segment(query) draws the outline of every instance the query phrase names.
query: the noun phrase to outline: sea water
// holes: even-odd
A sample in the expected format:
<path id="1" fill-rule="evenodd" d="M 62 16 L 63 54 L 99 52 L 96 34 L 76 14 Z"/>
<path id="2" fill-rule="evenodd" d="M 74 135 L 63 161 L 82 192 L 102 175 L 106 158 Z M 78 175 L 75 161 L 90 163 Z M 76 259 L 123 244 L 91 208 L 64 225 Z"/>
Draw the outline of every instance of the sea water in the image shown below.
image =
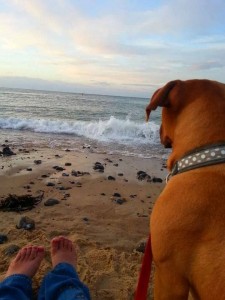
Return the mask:
<path id="1" fill-rule="evenodd" d="M 169 153 L 160 145 L 159 132 L 161 117 L 161 111 L 159 109 L 152 113 L 150 122 L 145 123 L 145 109 L 149 102 L 147 98 L 126 97 L 57 92 L 0 88 L 0 142 L 3 143 L 7 140 L 15 145 L 22 146 L 30 145 L 75 150 L 81 151 L 88 148 L 95 152 L 116 153 L 115 154 L 144 157 L 165 157 Z"/>

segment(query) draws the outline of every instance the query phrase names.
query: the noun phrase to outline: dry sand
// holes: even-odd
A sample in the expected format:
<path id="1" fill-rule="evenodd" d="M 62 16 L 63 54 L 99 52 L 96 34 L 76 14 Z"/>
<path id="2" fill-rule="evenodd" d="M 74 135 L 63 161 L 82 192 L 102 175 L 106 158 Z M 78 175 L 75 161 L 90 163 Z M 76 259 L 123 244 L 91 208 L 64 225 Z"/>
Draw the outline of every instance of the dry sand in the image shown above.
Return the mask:
<path id="1" fill-rule="evenodd" d="M 133 299 L 143 254 L 135 250 L 141 241 L 146 239 L 149 233 L 149 219 L 154 203 L 164 186 L 164 180 L 162 184 L 137 180 L 137 171 L 141 170 L 145 171 L 151 176 L 165 178 L 167 171 L 162 166 L 162 160 L 138 158 L 93 153 L 88 149 L 83 153 L 62 150 L 38 148 L 27 151 L 12 148 L 16 155 L 8 157 L 0 156 L 0 199 L 5 198 L 8 194 L 25 195 L 23 194 L 37 195 L 44 191 L 44 200 L 31 210 L 20 213 L 14 212 L 0 212 L 0 233 L 7 235 L 8 241 L 0 246 L 0 275 L 2 279 L 13 256 L 5 255 L 5 250 L 12 244 L 22 247 L 27 244 L 42 245 L 46 248 L 46 254 L 39 270 L 34 279 L 34 290 L 36 291 L 44 274 L 51 269 L 51 263 L 49 251 L 49 243 L 52 238 L 59 235 L 67 236 L 77 245 L 78 253 L 78 266 L 77 270 L 80 277 L 88 286 L 93 300 L 98 299 L 106 300 L 110 299 L 123 300 Z M 17 221 L 23 216 L 27 216 L 35 221 L 36 228 L 30 231 L 16 228 Z M 100 173 L 93 169 L 93 164 L 98 161 L 105 165 L 105 173 Z M 54 206 L 45 206 L 44 202 L 50 198 L 58 199 L 60 203 Z M 113 193 L 120 193 L 122 199 L 127 200 L 121 205 L 116 203 Z M 91 174 L 78 177 L 71 176 L 72 170 L 87 172 Z M 57 171 L 52 168 L 57 166 L 65 167 L 65 171 Z M 58 186 L 69 187 L 69 190 L 58 190 Z M 52 187 L 46 186 L 48 181 L 57 184 Z M 42 164 L 37 165 L 33 162 L 38 159 L 42 160 Z M 108 180 L 109 175 L 115 177 L 115 181 Z M 68 173 L 70 176 L 62 176 L 62 173 Z M 65 166 L 65 163 L 71 163 L 71 166 Z M 32 168 L 32 171 L 27 171 L 27 168 Z M 123 172 L 123 176 L 117 175 Z M 44 179 L 43 175 L 49 176 Z"/>

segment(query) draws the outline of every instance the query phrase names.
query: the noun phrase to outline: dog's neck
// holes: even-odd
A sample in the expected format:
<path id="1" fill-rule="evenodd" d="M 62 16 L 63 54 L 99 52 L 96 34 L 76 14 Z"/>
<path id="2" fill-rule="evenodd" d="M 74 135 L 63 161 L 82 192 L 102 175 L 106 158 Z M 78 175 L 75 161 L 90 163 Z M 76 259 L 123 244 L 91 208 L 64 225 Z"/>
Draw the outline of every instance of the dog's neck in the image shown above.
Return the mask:
<path id="1" fill-rule="evenodd" d="M 171 171 L 170 176 L 173 176 L 180 173 L 198 168 L 204 167 L 217 164 L 224 163 L 225 163 L 225 142 L 209 145 L 203 147 L 197 148 L 194 150 L 190 151 L 183 156 L 182 158 L 175 162 L 173 166 Z"/>

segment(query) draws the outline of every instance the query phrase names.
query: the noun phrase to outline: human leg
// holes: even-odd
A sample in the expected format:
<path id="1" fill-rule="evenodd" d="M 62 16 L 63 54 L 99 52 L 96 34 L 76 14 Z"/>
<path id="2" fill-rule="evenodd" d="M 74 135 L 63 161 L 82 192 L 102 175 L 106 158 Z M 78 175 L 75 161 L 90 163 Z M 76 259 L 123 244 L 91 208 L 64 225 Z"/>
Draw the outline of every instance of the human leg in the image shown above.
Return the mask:
<path id="1" fill-rule="evenodd" d="M 39 267 L 42 260 L 44 256 L 44 247 L 28 246 L 21 249 L 13 260 L 10 264 L 4 280 L 0 284 L 0 300 L 12 300 L 16 299 L 25 300 L 32 299 L 32 283 L 31 279 L 35 274 Z"/>
<path id="2" fill-rule="evenodd" d="M 40 289 L 39 294 L 39 300 L 74 300 L 78 299 L 89 300 L 90 296 L 88 288 L 81 282 L 77 274 L 75 269 L 76 265 L 76 252 L 74 246 L 70 240 L 64 237 L 60 236 L 55 238 L 51 241 L 51 254 L 52 260 L 53 270 L 45 276 Z"/>

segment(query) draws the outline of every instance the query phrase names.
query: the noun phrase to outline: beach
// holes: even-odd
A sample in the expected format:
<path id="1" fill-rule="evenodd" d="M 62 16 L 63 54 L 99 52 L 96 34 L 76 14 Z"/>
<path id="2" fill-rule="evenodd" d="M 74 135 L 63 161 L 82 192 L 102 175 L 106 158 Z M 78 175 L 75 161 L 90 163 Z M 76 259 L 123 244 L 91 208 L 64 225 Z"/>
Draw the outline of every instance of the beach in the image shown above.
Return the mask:
<path id="1" fill-rule="evenodd" d="M 0 233 L 7 236 L 7 241 L 0 245 L 0 253 L 1 257 L 0 274 L 2 279 L 10 261 L 15 254 L 9 251 L 14 244 L 17 250 L 27 244 L 38 245 L 43 245 L 46 250 L 45 257 L 37 274 L 34 279 L 34 291 L 37 291 L 44 274 L 51 269 L 51 262 L 49 248 L 51 239 L 56 236 L 61 235 L 68 237 L 76 244 L 78 255 L 78 262 L 77 271 L 82 281 L 87 284 L 90 289 L 92 299 L 133 299 L 143 255 L 143 244 L 149 235 L 149 220 L 154 203 L 164 186 L 167 172 L 162 159 L 125 156 L 105 153 L 95 153 L 88 147 L 82 151 L 58 148 L 53 149 L 41 146 L 19 147 L 8 141 L 3 146 L 8 146 L 16 155 L 0 156 L 0 180 L 1 186 L 0 193 L 1 201 L 5 199 L 9 194 L 38 196 L 43 195 L 43 200 L 30 210 L 20 212 L 10 211 L 0 211 L 1 222 L 0 227 Z M 19 220 L 23 217 L 27 217 L 33 220 L 35 224 L 35 229 L 17 228 Z M 44 205 L 48 199 L 58 200 L 58 204 L 48 206 Z M 138 171 L 143 171 L 150 176 L 137 177 Z M 93 170 L 97 162 L 103 167 Z M 104 172 L 100 172 L 102 168 L 104 168 Z"/>

